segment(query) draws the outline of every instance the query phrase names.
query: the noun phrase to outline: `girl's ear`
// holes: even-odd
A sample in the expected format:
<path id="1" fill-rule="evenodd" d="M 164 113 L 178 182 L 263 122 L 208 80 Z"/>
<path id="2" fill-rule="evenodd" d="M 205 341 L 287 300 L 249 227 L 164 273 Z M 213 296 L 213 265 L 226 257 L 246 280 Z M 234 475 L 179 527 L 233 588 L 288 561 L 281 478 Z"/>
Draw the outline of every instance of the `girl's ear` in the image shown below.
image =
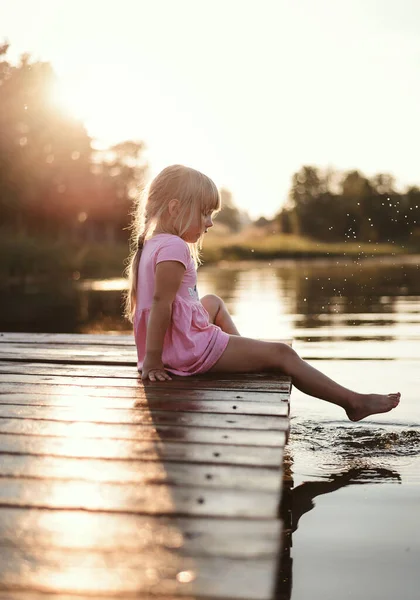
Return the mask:
<path id="1" fill-rule="evenodd" d="M 175 217 L 178 216 L 179 212 L 179 200 L 177 199 L 171 199 L 168 206 L 169 213 L 171 217 Z"/>

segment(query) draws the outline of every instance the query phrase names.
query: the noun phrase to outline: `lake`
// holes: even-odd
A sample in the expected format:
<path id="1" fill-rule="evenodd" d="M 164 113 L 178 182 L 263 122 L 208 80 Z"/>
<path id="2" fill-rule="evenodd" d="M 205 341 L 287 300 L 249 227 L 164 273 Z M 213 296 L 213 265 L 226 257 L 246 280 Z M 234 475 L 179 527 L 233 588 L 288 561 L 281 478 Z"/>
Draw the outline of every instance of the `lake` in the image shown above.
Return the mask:
<path id="1" fill-rule="evenodd" d="M 357 598 L 417 600 L 420 578 L 420 256 L 358 260 L 354 259 L 234 263 L 199 268 L 199 294 L 215 293 L 223 297 L 242 335 L 267 339 L 293 339 L 294 348 L 313 365 L 346 386 L 362 392 L 402 392 L 402 400 L 397 410 L 356 423 L 348 423 L 341 408 L 306 396 L 294 389 L 291 400 L 291 438 L 287 449 L 284 504 L 292 547 L 285 550 L 278 597 L 302 600 Z M 74 281 L 59 285 L 33 284 L 3 288 L 0 299 L 0 330 L 42 332 L 122 332 L 131 329 L 121 318 L 123 279 Z"/>

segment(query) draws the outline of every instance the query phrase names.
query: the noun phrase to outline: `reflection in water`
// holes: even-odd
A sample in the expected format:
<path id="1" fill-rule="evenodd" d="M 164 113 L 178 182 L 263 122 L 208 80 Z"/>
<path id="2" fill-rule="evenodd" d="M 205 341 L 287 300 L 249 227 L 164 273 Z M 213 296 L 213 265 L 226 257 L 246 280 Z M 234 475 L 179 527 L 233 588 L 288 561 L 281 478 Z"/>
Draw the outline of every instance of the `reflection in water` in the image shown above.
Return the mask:
<path id="1" fill-rule="evenodd" d="M 4 331 L 54 333 L 87 333 L 131 330 L 131 326 L 122 319 L 122 289 L 111 289 L 101 290 L 86 288 L 86 282 L 69 282 L 61 285 L 47 284 L 30 284 L 22 286 L 5 287 L 0 295 L 0 329 Z"/>
<path id="2" fill-rule="evenodd" d="M 380 467 L 351 467 L 340 473 L 335 473 L 331 475 L 323 481 L 312 481 L 306 482 L 291 490 L 291 533 L 297 530 L 300 518 L 306 513 L 313 509 L 315 505 L 313 501 L 315 497 L 336 491 L 341 488 L 353 484 L 364 484 L 377 482 L 378 483 L 386 481 L 391 482 L 401 483 L 401 476 L 395 471 Z"/>
<path id="3" fill-rule="evenodd" d="M 320 481 L 307 481 L 293 489 L 293 474 L 292 469 L 293 459 L 289 453 L 285 458 L 285 471 L 281 513 L 284 525 L 283 538 L 283 550 L 280 562 L 280 569 L 277 576 L 275 597 L 284 600 L 288 600 L 292 597 L 293 579 L 293 560 L 291 556 L 292 540 L 292 534 L 297 530 L 299 522 L 302 516 L 315 508 L 314 499 L 318 496 L 331 493 L 349 485 L 386 482 L 401 483 L 400 474 L 394 470 L 367 465 L 362 467 L 356 467 L 352 466 L 344 468 L 341 472 L 334 473 Z"/>
<path id="4" fill-rule="evenodd" d="M 198 271 L 199 275 L 198 284 L 199 295 L 203 296 L 210 293 L 220 296 L 227 304 L 236 303 L 238 290 L 242 287 L 240 280 L 243 270 L 237 267 L 234 263 L 216 267 L 202 268 Z"/>
<path id="5" fill-rule="evenodd" d="M 283 495 L 281 513 L 285 526 L 283 537 L 283 551 L 277 581 L 277 599 L 288 600 L 292 597 L 293 577 L 293 560 L 292 555 L 293 535 L 300 526 L 305 530 L 305 522 L 300 522 L 304 514 L 316 509 L 315 498 L 334 492 L 351 485 L 394 483 L 401 484 L 403 479 L 400 470 L 407 475 L 403 468 L 407 465 L 400 459 L 420 457 L 420 431 L 418 427 L 387 425 L 381 427 L 369 422 L 356 425 L 343 422 L 330 422 L 325 419 L 322 423 L 302 417 L 292 420 L 291 434 L 284 461 Z M 325 512 L 323 517 L 326 527 L 341 527 L 341 518 L 344 522 L 348 517 L 347 513 L 340 514 L 340 500 L 336 498 L 337 511 L 326 522 Z M 406 518 L 417 520 L 417 512 L 412 513 L 408 510 Z M 354 531 L 363 531 L 363 523 L 354 523 Z M 360 509 L 359 515 L 363 515 L 363 496 L 359 495 Z M 343 541 L 342 553 L 346 554 L 346 542 Z M 300 573 L 306 568 L 299 560 Z M 296 477 L 302 482 L 294 488 Z M 299 553 L 294 552 L 294 559 L 298 561 Z M 302 469 L 310 475 L 301 475 Z M 359 551 L 363 554 L 362 544 Z M 300 462 L 300 469 L 295 463 Z M 404 499 L 404 491 L 400 498 Z M 388 523 L 383 523 L 385 529 Z"/>

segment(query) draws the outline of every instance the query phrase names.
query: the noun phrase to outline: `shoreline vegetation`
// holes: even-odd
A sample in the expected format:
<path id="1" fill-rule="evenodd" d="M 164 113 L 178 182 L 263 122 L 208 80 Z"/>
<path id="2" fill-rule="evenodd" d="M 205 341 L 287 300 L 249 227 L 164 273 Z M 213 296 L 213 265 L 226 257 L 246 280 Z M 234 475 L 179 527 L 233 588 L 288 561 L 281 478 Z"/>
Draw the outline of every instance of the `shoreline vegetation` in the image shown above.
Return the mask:
<path id="1" fill-rule="evenodd" d="M 71 279 L 122 277 L 128 254 L 128 246 L 124 243 L 102 243 L 74 242 L 64 240 L 52 241 L 25 236 L 10 236 L 3 234 L 0 237 L 0 275 L 3 284 L 26 282 L 27 280 L 52 278 L 60 282 Z M 286 259 L 305 260 L 324 258 L 348 258 L 360 260 L 377 257 L 389 257 L 419 253 L 418 248 L 406 248 L 393 244 L 347 242 L 339 243 L 325 243 L 291 234 L 274 233 L 270 234 L 251 228 L 236 234 L 213 230 L 205 237 L 202 253 L 203 265 L 212 265 L 225 261 L 231 262 L 246 261 L 266 261 Z"/>

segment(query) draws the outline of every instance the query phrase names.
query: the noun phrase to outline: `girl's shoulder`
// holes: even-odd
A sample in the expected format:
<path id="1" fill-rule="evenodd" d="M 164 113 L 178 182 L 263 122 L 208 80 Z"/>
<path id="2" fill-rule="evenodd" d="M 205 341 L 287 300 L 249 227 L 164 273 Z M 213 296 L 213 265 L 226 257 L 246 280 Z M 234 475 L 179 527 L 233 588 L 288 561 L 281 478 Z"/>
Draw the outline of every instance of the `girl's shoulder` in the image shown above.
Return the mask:
<path id="1" fill-rule="evenodd" d="M 160 233 L 162 234 L 157 234 L 148 239 L 146 243 L 155 249 L 158 249 L 162 247 L 169 248 L 186 249 L 189 253 L 189 247 L 187 243 L 183 239 L 176 235 L 172 234 Z"/>
<path id="2" fill-rule="evenodd" d="M 156 262 L 161 262 L 167 260 L 176 260 L 182 262 L 186 267 L 192 259 L 190 249 L 187 243 L 183 239 L 176 235 L 170 234 L 165 234 L 161 233 L 151 237 L 146 243 L 151 244 L 149 246 L 156 258 Z"/>

